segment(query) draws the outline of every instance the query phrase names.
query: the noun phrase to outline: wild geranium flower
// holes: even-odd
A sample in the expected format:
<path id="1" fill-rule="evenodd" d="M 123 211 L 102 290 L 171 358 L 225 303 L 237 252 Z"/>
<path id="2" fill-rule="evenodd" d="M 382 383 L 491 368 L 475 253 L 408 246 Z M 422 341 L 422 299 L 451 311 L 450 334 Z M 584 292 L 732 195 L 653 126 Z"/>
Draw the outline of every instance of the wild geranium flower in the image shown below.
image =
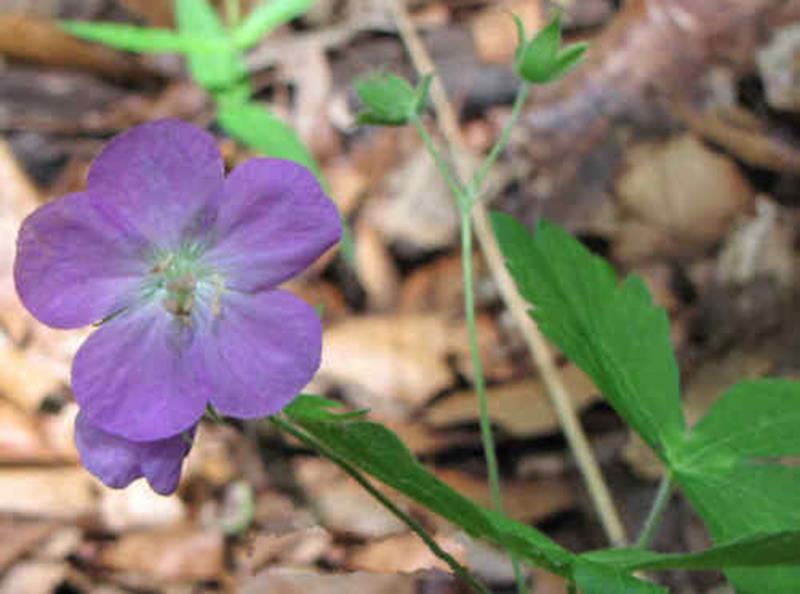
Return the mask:
<path id="1" fill-rule="evenodd" d="M 175 436 L 159 440 L 143 442 L 136 442 L 112 435 L 98 428 L 86 419 L 85 413 L 79 412 L 75 422 L 75 441 L 83 465 L 106 485 L 113 488 L 124 488 L 138 478 L 145 477 L 153 490 L 163 495 L 171 494 L 176 490 L 180 479 L 183 461 L 190 451 L 194 434 L 194 428 Z"/>
<path id="2" fill-rule="evenodd" d="M 102 322 L 77 352 L 72 369 L 72 387 L 84 421 L 99 430 L 132 441 L 153 441 L 176 437 L 192 427 L 210 404 L 223 414 L 241 418 L 261 417 L 279 411 L 312 378 L 320 363 L 321 323 L 312 307 L 276 286 L 303 270 L 339 239 L 341 231 L 337 211 L 310 171 L 300 165 L 277 159 L 253 159 L 238 167 L 227 177 L 213 136 L 178 120 L 164 120 L 136 127 L 113 139 L 91 165 L 86 192 L 70 194 L 43 206 L 25 220 L 19 234 L 14 274 L 18 292 L 24 304 L 42 323 L 64 329 Z"/>

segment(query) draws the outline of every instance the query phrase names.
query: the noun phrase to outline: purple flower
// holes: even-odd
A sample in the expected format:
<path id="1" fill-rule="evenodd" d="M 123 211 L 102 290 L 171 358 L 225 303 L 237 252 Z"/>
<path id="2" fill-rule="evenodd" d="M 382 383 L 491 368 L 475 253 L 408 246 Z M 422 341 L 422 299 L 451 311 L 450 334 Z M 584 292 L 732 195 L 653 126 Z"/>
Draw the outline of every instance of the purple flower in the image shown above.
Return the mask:
<path id="1" fill-rule="evenodd" d="M 138 478 L 145 477 L 153 490 L 163 495 L 169 495 L 176 490 L 180 479 L 183 460 L 189 453 L 196 427 L 174 437 L 149 442 L 136 442 L 112 435 L 98 428 L 89 421 L 84 413 L 80 411 L 75 422 L 75 440 L 83 465 L 106 485 L 113 488 L 124 488 Z"/>
<path id="2" fill-rule="evenodd" d="M 339 239 L 341 231 L 337 211 L 308 169 L 294 163 L 275 159 L 252 159 L 224 178 L 223 163 L 212 135 L 178 120 L 163 120 L 134 128 L 112 140 L 91 166 L 86 192 L 67 195 L 40 208 L 24 221 L 19 234 L 14 274 L 17 290 L 25 306 L 43 323 L 64 329 L 103 322 L 81 347 L 72 364 L 72 386 L 86 423 L 116 437 L 143 442 L 171 439 L 194 426 L 210 402 L 220 413 L 241 418 L 262 417 L 282 409 L 312 377 L 320 363 L 321 323 L 310 305 L 275 287 L 304 269 Z"/>

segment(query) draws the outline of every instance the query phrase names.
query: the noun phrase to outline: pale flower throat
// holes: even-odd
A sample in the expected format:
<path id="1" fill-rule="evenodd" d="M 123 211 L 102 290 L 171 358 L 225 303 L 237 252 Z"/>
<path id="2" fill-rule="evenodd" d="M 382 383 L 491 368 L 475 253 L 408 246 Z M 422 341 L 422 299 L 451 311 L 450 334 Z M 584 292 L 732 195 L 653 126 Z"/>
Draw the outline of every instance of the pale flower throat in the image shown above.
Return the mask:
<path id="1" fill-rule="evenodd" d="M 192 315 L 198 304 L 208 305 L 214 317 L 221 315 L 221 298 L 225 290 L 224 278 L 212 268 L 202 262 L 201 251 L 197 246 L 183 246 L 174 252 L 159 253 L 154 259 L 155 263 L 150 270 L 145 285 L 145 295 L 160 300 L 165 310 L 174 316 L 182 324 L 191 325 Z"/>

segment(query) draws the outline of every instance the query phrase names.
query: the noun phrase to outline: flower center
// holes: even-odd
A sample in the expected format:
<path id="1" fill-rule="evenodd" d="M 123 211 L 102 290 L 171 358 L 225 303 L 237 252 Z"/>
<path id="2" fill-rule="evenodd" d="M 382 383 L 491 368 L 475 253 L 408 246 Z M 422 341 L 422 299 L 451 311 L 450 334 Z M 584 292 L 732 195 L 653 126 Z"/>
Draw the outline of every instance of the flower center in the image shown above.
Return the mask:
<path id="1" fill-rule="evenodd" d="M 199 302 L 205 303 L 216 317 L 221 313 L 221 296 L 225 289 L 222 277 L 200 260 L 200 250 L 191 246 L 187 246 L 174 252 L 159 254 L 155 259 L 155 263 L 150 271 L 149 280 L 150 294 L 160 299 L 163 307 L 181 323 L 190 324 L 192 320 L 192 315 Z"/>

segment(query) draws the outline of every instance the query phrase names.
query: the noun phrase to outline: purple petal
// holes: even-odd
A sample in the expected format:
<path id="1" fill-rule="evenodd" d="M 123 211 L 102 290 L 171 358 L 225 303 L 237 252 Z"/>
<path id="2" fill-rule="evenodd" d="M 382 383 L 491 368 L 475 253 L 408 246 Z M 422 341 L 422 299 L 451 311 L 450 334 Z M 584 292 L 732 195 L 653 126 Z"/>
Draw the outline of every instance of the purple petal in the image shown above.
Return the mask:
<path id="1" fill-rule="evenodd" d="M 183 239 L 202 234 L 213 218 L 223 185 L 224 164 L 213 136 L 197 127 L 175 119 L 166 119 L 138 126 L 114 138 L 99 155 L 90 169 L 88 180 L 88 192 L 105 202 L 119 214 L 120 219 L 163 250 L 178 247 Z"/>
<path id="2" fill-rule="evenodd" d="M 83 465 L 107 486 L 114 488 L 124 488 L 133 481 L 144 476 L 155 491 L 163 495 L 172 494 L 177 488 L 181 473 L 183 460 L 190 450 L 189 441 L 194 433 L 194 428 L 186 433 L 155 441 L 145 442 L 134 442 L 108 433 L 93 425 L 81 410 L 75 421 L 75 440 Z"/>
<path id="3" fill-rule="evenodd" d="M 224 278 L 227 286 L 238 290 L 251 291 L 272 288 L 306 268 L 327 249 L 338 241 L 341 235 L 341 225 L 335 205 L 324 193 L 313 174 L 303 166 L 286 160 L 258 158 L 250 160 L 235 169 L 225 182 L 224 198 L 214 229 L 213 246 L 203 259 L 217 268 Z"/>
<path id="4" fill-rule="evenodd" d="M 303 301 L 284 291 L 271 291 L 253 294 L 246 294 L 229 291 L 223 295 L 221 313 L 211 321 L 211 335 L 205 346 L 205 362 L 215 388 L 210 401 L 223 414 L 241 418 L 262 417 L 277 412 L 292 400 L 311 379 L 320 365 L 322 327 L 320 320 L 313 308 Z"/>
<path id="5" fill-rule="evenodd" d="M 65 196 L 38 209 L 24 221 L 18 236 L 14 275 L 17 291 L 22 301 L 35 317 L 47 325 L 60 328 L 75 328 L 94 323 L 129 303 L 139 278 L 146 272 L 147 264 L 141 256 L 142 245 L 121 234 L 119 229 L 87 193 L 77 193 Z"/>
<path id="6" fill-rule="evenodd" d="M 72 386 L 76 399 L 83 409 L 89 421 L 105 431 L 135 441 L 151 441 L 176 435 L 194 425 L 204 412 L 209 395 L 208 386 L 200 357 L 198 334 L 195 325 L 187 325 L 168 313 L 157 300 L 125 312 L 105 323 L 82 345 L 73 362 L 72 373 Z"/>

